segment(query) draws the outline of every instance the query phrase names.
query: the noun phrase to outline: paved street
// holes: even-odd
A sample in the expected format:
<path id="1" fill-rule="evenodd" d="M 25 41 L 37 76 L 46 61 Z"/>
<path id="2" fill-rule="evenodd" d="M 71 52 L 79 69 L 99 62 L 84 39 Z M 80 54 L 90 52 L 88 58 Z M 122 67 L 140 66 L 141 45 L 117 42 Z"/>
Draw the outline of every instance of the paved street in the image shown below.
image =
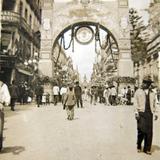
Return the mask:
<path id="1" fill-rule="evenodd" d="M 39 108 L 35 107 L 35 105 L 18 106 L 15 112 L 12 112 L 6 107 L 6 118 L 4 136 L 5 137 L 4 144 L 4 149 L 0 156 L 0 160 L 108 160 L 148 160 L 158 160 L 160 156 L 160 119 L 154 123 L 154 129 L 153 152 L 151 156 L 136 152 L 136 122 L 134 118 L 133 107 L 131 106 L 105 106 L 102 104 L 95 106 L 90 106 L 87 102 L 84 109 L 75 109 L 75 119 L 69 122 L 66 118 L 66 112 L 62 110 L 62 106 L 59 104 L 55 107 L 53 104 Z"/>

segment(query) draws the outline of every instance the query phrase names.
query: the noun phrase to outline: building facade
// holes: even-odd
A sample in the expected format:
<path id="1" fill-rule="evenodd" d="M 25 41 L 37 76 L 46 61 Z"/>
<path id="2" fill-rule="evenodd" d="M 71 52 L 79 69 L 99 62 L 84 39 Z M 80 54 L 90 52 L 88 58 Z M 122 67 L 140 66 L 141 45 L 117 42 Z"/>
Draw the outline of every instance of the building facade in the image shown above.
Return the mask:
<path id="1" fill-rule="evenodd" d="M 4 0 L 2 1 L 1 24 L 1 33 L 0 66 L 0 76 L 8 83 L 10 83 L 12 79 L 16 79 L 18 81 L 16 82 L 25 81 L 30 81 L 32 78 L 35 70 L 37 70 L 37 61 L 39 57 L 40 47 L 40 36 L 41 14 L 41 0 Z"/>
<path id="2" fill-rule="evenodd" d="M 71 83 L 74 77 L 75 72 L 73 67 L 73 63 L 71 57 L 67 56 L 64 49 L 61 49 L 60 53 L 59 51 L 59 47 L 61 46 L 57 45 L 54 50 L 54 57 L 52 57 L 53 59 L 53 63 L 52 67 L 53 65 L 52 72 L 52 78 L 60 85 Z"/>
<path id="3" fill-rule="evenodd" d="M 149 13 L 150 17 L 149 22 L 149 28 L 148 28 L 150 32 L 150 40 L 147 46 L 147 55 L 145 60 L 144 58 L 144 61 L 139 62 L 135 64 L 135 77 L 137 77 L 137 84 L 139 85 L 141 84 L 144 77 L 147 76 L 151 76 L 151 77 L 155 83 L 155 85 L 159 87 L 160 89 L 160 16 L 159 18 L 160 12 L 160 1 L 156 0 L 152 0 L 149 9 Z"/>

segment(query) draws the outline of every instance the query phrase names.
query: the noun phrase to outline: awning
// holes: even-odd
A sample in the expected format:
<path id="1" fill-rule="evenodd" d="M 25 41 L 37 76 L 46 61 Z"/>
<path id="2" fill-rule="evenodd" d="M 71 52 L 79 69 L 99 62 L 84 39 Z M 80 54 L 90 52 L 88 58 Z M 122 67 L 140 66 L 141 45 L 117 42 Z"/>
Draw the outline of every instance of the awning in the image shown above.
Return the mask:
<path id="1" fill-rule="evenodd" d="M 22 73 L 23 74 L 30 76 L 33 76 L 33 73 L 30 73 L 30 72 L 23 69 L 17 68 L 18 72 Z"/>

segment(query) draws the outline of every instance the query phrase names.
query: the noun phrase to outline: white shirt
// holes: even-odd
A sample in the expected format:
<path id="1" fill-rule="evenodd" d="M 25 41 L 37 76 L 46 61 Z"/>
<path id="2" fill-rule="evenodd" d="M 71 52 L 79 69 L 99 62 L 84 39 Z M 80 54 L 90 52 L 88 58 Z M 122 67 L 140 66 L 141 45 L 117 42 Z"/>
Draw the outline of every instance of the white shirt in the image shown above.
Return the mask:
<path id="1" fill-rule="evenodd" d="M 66 87 L 62 87 L 60 91 L 60 95 L 68 93 L 67 92 L 67 88 Z"/>
<path id="2" fill-rule="evenodd" d="M 59 95 L 59 87 L 58 86 L 54 86 L 53 89 L 53 95 Z"/>
<path id="3" fill-rule="evenodd" d="M 6 103 L 4 104 L 9 105 L 10 103 L 11 96 L 10 95 L 7 85 L 3 83 L 0 81 L 0 102 L 2 103 Z"/>
<path id="4" fill-rule="evenodd" d="M 117 94 L 116 88 L 114 87 L 112 88 L 111 89 L 111 94 L 112 96 L 116 96 Z"/>
<path id="5" fill-rule="evenodd" d="M 146 90 L 144 90 L 146 94 L 147 96 L 149 92 L 149 91 L 147 88 Z"/>
<path id="6" fill-rule="evenodd" d="M 126 89 L 123 88 L 121 89 L 121 93 L 124 97 L 126 95 L 127 91 Z"/>

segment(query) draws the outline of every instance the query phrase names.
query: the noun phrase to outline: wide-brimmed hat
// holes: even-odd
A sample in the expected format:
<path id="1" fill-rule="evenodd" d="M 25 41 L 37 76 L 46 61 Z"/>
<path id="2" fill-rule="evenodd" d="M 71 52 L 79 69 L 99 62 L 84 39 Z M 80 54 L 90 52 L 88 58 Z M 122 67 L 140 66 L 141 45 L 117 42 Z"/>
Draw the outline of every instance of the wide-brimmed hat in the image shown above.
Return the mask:
<path id="1" fill-rule="evenodd" d="M 151 84 L 154 83 L 151 78 L 150 76 L 146 76 L 148 77 L 144 77 L 143 82 L 143 83 L 147 84 Z"/>

